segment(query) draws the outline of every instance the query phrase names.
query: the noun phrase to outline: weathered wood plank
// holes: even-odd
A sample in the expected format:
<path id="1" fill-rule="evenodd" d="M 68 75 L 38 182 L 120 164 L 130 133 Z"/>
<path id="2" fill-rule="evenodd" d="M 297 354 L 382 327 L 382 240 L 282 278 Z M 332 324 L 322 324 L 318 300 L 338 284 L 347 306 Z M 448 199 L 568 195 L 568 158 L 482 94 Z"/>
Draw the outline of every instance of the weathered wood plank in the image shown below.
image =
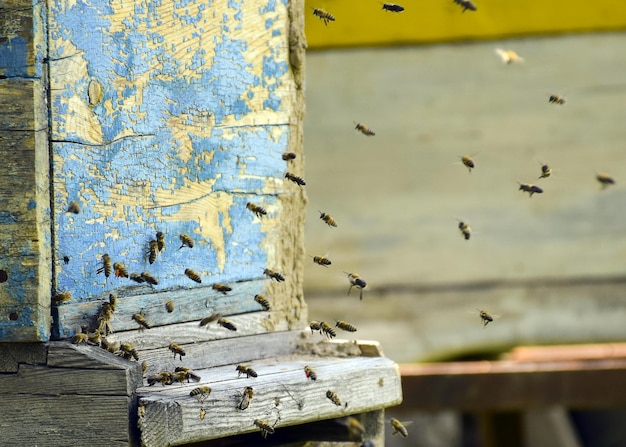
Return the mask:
<path id="1" fill-rule="evenodd" d="M 4 0 L 0 6 L 0 79 L 9 78 L 40 78 L 42 74 L 42 63 L 44 55 L 44 47 L 45 33 L 43 32 L 45 24 L 45 3 L 29 0 Z"/>
<path id="2" fill-rule="evenodd" d="M 46 364 L 47 358 L 47 345 L 43 343 L 0 343 L 0 373 L 17 372 L 20 363 L 34 365 L 39 365 Z"/>
<path id="3" fill-rule="evenodd" d="M 47 365 L 52 367 L 69 368 L 94 369 L 129 369 L 129 363 L 125 360 L 119 358 L 103 349 L 93 346 L 72 344 L 68 342 L 49 342 L 48 359 Z"/>

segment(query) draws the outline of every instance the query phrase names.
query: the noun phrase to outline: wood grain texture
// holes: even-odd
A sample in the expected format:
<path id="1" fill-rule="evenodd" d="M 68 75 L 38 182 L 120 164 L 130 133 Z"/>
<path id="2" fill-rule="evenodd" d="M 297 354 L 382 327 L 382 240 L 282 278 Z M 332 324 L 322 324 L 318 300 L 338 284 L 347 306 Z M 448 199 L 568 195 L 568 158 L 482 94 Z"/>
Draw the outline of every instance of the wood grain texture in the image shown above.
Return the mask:
<path id="1" fill-rule="evenodd" d="M 18 371 L 18 367 L 20 363 L 35 365 L 42 365 L 46 364 L 47 356 L 47 345 L 43 343 L 0 343 L 0 373 L 14 373 Z"/>

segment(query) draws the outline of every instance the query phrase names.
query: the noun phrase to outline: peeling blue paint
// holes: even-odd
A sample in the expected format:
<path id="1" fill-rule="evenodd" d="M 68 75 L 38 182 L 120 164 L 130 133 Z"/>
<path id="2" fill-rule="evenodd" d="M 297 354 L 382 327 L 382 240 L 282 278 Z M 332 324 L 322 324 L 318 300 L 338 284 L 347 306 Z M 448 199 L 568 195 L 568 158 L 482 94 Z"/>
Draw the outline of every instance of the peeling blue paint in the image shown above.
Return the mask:
<path id="1" fill-rule="evenodd" d="M 269 98 L 264 101 L 262 106 L 266 109 L 270 109 L 274 111 L 278 111 L 280 108 L 281 103 L 281 99 L 274 94 L 270 94 Z"/>
<path id="2" fill-rule="evenodd" d="M 27 67 L 28 69 L 28 54 L 27 41 L 23 38 L 18 36 L 5 40 L 5 36 L 0 36 L 0 74 L 7 76 L 17 76 L 28 77 Z"/>

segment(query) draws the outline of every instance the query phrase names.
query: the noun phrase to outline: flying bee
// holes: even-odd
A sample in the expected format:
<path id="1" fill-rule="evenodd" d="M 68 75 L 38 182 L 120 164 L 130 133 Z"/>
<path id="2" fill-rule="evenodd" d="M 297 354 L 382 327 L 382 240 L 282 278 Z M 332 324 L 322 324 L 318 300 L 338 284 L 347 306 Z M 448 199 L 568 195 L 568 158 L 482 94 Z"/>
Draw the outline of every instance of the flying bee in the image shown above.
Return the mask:
<path id="1" fill-rule="evenodd" d="M 157 248 L 159 252 L 162 252 L 164 250 L 165 246 L 165 241 L 164 234 L 160 231 L 159 230 L 156 234 Z"/>
<path id="2" fill-rule="evenodd" d="M 533 197 L 531 196 L 536 193 L 540 194 L 543 193 L 543 189 L 533 184 L 519 183 L 519 188 L 518 190 L 529 193 L 529 197 Z"/>
<path id="3" fill-rule="evenodd" d="M 76 333 L 72 339 L 72 343 L 75 344 L 87 344 L 89 340 L 89 337 L 87 333 Z"/>
<path id="4" fill-rule="evenodd" d="M 320 331 L 321 334 L 321 323 L 317 321 L 314 320 L 310 322 L 310 328 L 312 332 L 312 334 L 316 331 Z"/>
<path id="5" fill-rule="evenodd" d="M 289 172 L 286 172 L 284 177 L 300 186 L 305 186 L 306 184 L 305 180 L 304 179 Z"/>
<path id="6" fill-rule="evenodd" d="M 149 284 L 154 285 L 158 285 L 158 281 L 155 277 L 150 274 L 146 272 L 142 272 L 140 276 L 141 276 L 142 279 Z"/>
<path id="7" fill-rule="evenodd" d="M 388 3 L 383 3 L 382 8 L 382 9 L 386 11 L 395 12 L 399 13 L 404 11 L 405 9 L 404 7 L 398 4 Z"/>
<path id="8" fill-rule="evenodd" d="M 170 300 L 165 303 L 166 312 L 171 313 L 174 311 L 174 302 L 171 300 Z"/>
<path id="9" fill-rule="evenodd" d="M 336 331 L 327 323 L 323 321 L 321 322 L 320 323 L 320 333 L 322 333 L 325 335 L 329 338 L 334 338 L 336 335 Z"/>
<path id="10" fill-rule="evenodd" d="M 197 274 L 194 270 L 187 268 L 184 272 L 187 277 L 197 283 L 201 283 L 202 281 L 201 277 Z"/>
<path id="11" fill-rule="evenodd" d="M 601 189 L 604 189 L 610 185 L 614 185 L 616 183 L 614 179 L 614 178 L 607 174 L 603 173 L 600 173 L 596 175 L 596 179 L 601 185 Z"/>
<path id="12" fill-rule="evenodd" d="M 484 327 L 489 323 L 494 321 L 494 316 L 485 310 L 477 309 L 480 318 L 482 322 Z"/>
<path id="13" fill-rule="evenodd" d="M 313 258 L 313 262 L 324 267 L 327 267 L 332 264 L 330 260 L 328 258 L 320 256 L 310 256 Z"/>
<path id="14" fill-rule="evenodd" d="M 506 50 L 499 48 L 497 48 L 493 51 L 501 58 L 502 62 L 507 64 L 516 63 L 520 63 L 525 60 L 520 56 L 513 50 Z"/>
<path id="15" fill-rule="evenodd" d="M 240 401 L 237 407 L 238 409 L 243 410 L 247 409 L 249 406 L 252 400 L 254 395 L 254 391 L 252 387 L 248 386 L 246 387 L 245 387 Z"/>
<path id="16" fill-rule="evenodd" d="M 242 364 L 238 364 L 240 365 L 237 365 L 236 370 L 238 373 L 238 378 L 239 376 L 240 378 L 241 374 L 245 374 L 249 379 L 251 377 L 256 378 L 258 375 L 255 370 L 246 365 Z"/>
<path id="17" fill-rule="evenodd" d="M 546 164 L 540 163 L 541 167 L 541 174 L 538 179 L 546 178 L 550 177 L 552 173 L 552 169 Z"/>
<path id="18" fill-rule="evenodd" d="M 276 282 L 281 282 L 285 281 L 285 280 L 284 276 L 280 273 L 270 269 L 266 268 L 265 268 L 263 272 L 263 273 L 271 279 L 278 281 Z"/>
<path id="19" fill-rule="evenodd" d="M 259 219 L 260 218 L 267 215 L 267 211 L 262 207 L 258 205 L 256 205 L 250 202 L 246 203 L 246 208 L 256 215 Z"/>
<path id="20" fill-rule="evenodd" d="M 179 248 L 179 250 L 184 247 L 187 246 L 185 247 L 193 248 L 194 246 L 194 242 L 189 235 L 182 233 L 179 237 L 181 241 L 181 245 Z"/>
<path id="21" fill-rule="evenodd" d="M 208 316 L 204 318 L 200 321 L 199 326 L 201 327 L 205 326 L 214 321 L 217 321 L 220 317 L 221 319 L 221 314 L 218 312 L 213 312 Z"/>
<path id="22" fill-rule="evenodd" d="M 363 436 L 365 432 L 365 428 L 357 418 L 353 416 L 349 416 L 344 418 L 336 420 L 338 423 L 345 426 L 348 432 L 348 438 L 352 441 L 361 441 Z"/>
<path id="23" fill-rule="evenodd" d="M 470 0 L 453 0 L 454 2 L 462 7 L 464 12 L 467 10 L 476 11 L 477 9 L 476 5 Z"/>
<path id="24" fill-rule="evenodd" d="M 212 289 L 216 291 L 221 292 L 225 295 L 229 292 L 232 291 L 232 288 L 226 285 L 219 283 L 215 283 L 212 285 Z"/>
<path id="25" fill-rule="evenodd" d="M 357 130 L 363 134 L 367 136 L 375 136 L 375 132 L 371 129 L 365 125 L 361 123 L 355 123 L 355 130 Z"/>
<path id="26" fill-rule="evenodd" d="M 139 355 L 136 349 L 129 343 L 122 343 L 120 346 L 120 356 L 130 361 L 131 357 L 138 361 L 139 359 Z"/>
<path id="27" fill-rule="evenodd" d="M 295 153 L 291 152 L 286 152 L 282 154 L 282 159 L 285 161 L 289 161 L 293 160 L 297 157 Z"/>
<path id="28" fill-rule="evenodd" d="M 333 403 L 337 406 L 341 406 L 343 404 L 342 403 L 336 392 L 329 390 L 326 393 L 326 397 Z"/>
<path id="29" fill-rule="evenodd" d="M 257 303 L 261 305 L 264 311 L 269 311 L 271 308 L 269 301 L 263 296 L 261 295 L 255 295 L 254 299 Z"/>
<path id="30" fill-rule="evenodd" d="M 407 438 L 408 436 L 408 431 L 404 424 L 397 419 L 393 418 L 390 419 L 390 423 L 392 430 L 392 435 L 399 433 L 402 437 Z"/>
<path id="31" fill-rule="evenodd" d="M 53 299 L 55 304 L 58 304 L 71 300 L 72 295 L 70 291 L 66 291 L 64 292 L 60 292 L 55 294 Z"/>
<path id="32" fill-rule="evenodd" d="M 174 359 L 176 358 L 176 354 L 180 356 L 180 360 L 182 361 L 182 357 L 186 355 L 185 351 L 177 344 L 175 343 L 170 343 L 168 349 L 174 353 Z"/>
<path id="33" fill-rule="evenodd" d="M 237 329 L 235 325 L 231 322 L 225 318 L 221 317 L 220 319 L 219 317 L 217 321 L 218 325 L 219 325 L 231 331 L 237 331 Z"/>
<path id="34" fill-rule="evenodd" d="M 470 173 L 471 173 L 472 169 L 475 168 L 475 163 L 472 158 L 471 156 L 466 156 L 468 155 L 460 157 L 461 159 L 462 164 L 467 167 Z"/>
<path id="35" fill-rule="evenodd" d="M 352 287 L 356 287 L 361 290 L 360 291 L 360 300 L 364 299 L 363 298 L 363 290 L 367 285 L 367 283 L 361 278 L 359 274 L 355 273 L 351 273 L 345 272 L 348 276 L 348 279 L 350 283 L 350 287 L 348 293 L 349 296 L 351 291 Z"/>
<path id="36" fill-rule="evenodd" d="M 317 379 L 317 374 L 315 370 L 311 367 L 307 365 L 307 366 L 304 367 L 304 370 L 306 378 L 312 380 L 312 381 L 316 381 Z"/>
<path id="37" fill-rule="evenodd" d="M 458 220 L 458 227 L 465 240 L 469 240 L 471 236 L 471 230 L 470 225 L 463 221 Z"/>
<path id="38" fill-rule="evenodd" d="M 334 218 L 330 215 L 326 213 L 322 212 L 318 210 L 320 214 L 320 219 L 328 225 L 328 226 L 333 227 L 337 227 L 337 224 Z"/>
<path id="39" fill-rule="evenodd" d="M 115 277 L 128 278 L 129 276 L 128 272 L 125 267 L 123 263 L 119 262 L 114 262 L 113 267 Z"/>
<path id="40" fill-rule="evenodd" d="M 106 279 L 107 278 L 111 275 L 112 268 L 111 259 L 109 255 L 107 254 L 103 254 L 102 257 L 102 267 L 98 268 L 96 272 L 96 274 L 104 273 Z"/>
<path id="41" fill-rule="evenodd" d="M 129 275 L 129 279 L 133 281 L 138 283 L 142 283 L 146 282 L 144 278 L 139 274 L 135 273 L 132 273 Z"/>
<path id="42" fill-rule="evenodd" d="M 148 386 L 152 386 L 158 382 L 164 385 L 171 385 L 173 382 L 172 373 L 167 371 L 162 372 L 154 373 L 147 376 Z"/>
<path id="43" fill-rule="evenodd" d="M 78 202 L 76 201 L 71 201 L 68 207 L 67 212 L 74 214 L 79 214 L 80 212 L 80 206 Z"/>
<path id="44" fill-rule="evenodd" d="M 141 329 L 145 328 L 150 330 L 151 326 L 140 313 L 134 313 L 131 318 L 138 324 L 140 325 L 140 329 Z"/>
<path id="45" fill-rule="evenodd" d="M 566 99 L 563 97 L 557 94 L 550 94 L 549 99 L 549 103 L 551 103 L 559 105 L 563 105 L 566 103 Z"/>
<path id="46" fill-rule="evenodd" d="M 199 402 L 203 402 L 210 394 L 212 390 L 211 389 L 210 387 L 205 385 L 206 386 L 202 386 L 192 389 L 189 394 L 192 397 L 196 396 Z"/>
<path id="47" fill-rule="evenodd" d="M 158 242 L 155 240 L 150 240 L 149 243 L 149 248 L 146 254 L 148 258 L 149 263 L 152 264 L 156 261 L 157 256 L 158 252 Z"/>
<path id="48" fill-rule="evenodd" d="M 328 25 L 328 22 L 332 22 L 335 21 L 335 17 L 333 15 L 326 11 L 322 9 L 318 8 L 314 8 L 313 13 L 313 15 L 321 19 L 325 24 L 326 25 Z"/>
<path id="49" fill-rule="evenodd" d="M 336 327 L 342 330 L 349 332 L 356 332 L 357 328 L 353 325 L 345 321 L 340 320 L 336 322 Z"/>
<path id="50" fill-rule="evenodd" d="M 261 435 L 266 439 L 268 435 L 274 434 L 275 432 L 275 428 L 265 421 L 261 419 L 257 419 L 254 421 L 254 425 L 258 427 L 261 431 Z"/>

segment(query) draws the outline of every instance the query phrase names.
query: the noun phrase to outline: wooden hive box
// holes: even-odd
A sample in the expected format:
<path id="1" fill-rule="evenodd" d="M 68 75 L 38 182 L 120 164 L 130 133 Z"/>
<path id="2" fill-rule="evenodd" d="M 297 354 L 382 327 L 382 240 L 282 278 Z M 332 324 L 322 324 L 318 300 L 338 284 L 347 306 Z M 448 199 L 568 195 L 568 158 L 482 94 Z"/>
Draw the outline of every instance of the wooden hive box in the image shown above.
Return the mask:
<path id="1" fill-rule="evenodd" d="M 382 408 L 401 402 L 398 366 L 383 356 L 375 343 L 325 341 L 323 336 L 305 331 L 307 314 L 302 288 L 304 189 L 284 178 L 285 172 L 303 175 L 302 139 L 304 38 L 302 2 L 109 1 L 7 0 L 0 7 L 0 154 L 6 163 L 1 182 L 0 333 L 0 421 L 4 445 L 76 445 L 180 445 L 260 431 L 260 419 L 270 424 L 276 442 L 382 439 Z M 195 379 L 151 386 L 143 379 L 182 366 L 191 368 Z M 216 311 L 235 327 L 213 323 L 200 327 L 199 322 Z M 243 361 L 258 371 L 258 378 L 239 376 L 234 367 Z M 359 415 L 366 431 L 349 432 L 347 415 Z M 329 430 L 287 428 L 329 419 Z M 254 397 L 246 410 L 241 403 L 246 385 L 254 389 Z M 314 366 L 319 380 L 306 380 L 304 365 Z M 208 396 L 189 394 L 200 385 L 213 389 Z M 283 274 L 285 281 L 276 281 L 266 275 L 266 268 Z M 325 394 L 334 390 L 343 402 L 336 406 Z M 254 299 L 258 294 L 268 299 L 269 309 Z M 214 284 L 228 285 L 233 291 L 219 291 Z M 294 152 L 295 160 L 283 160 L 284 152 Z M 168 348 L 173 343 L 181 348 L 177 356 Z M 105 339 L 112 353 L 99 346 Z M 138 325 L 139 314 L 149 328 Z"/>

